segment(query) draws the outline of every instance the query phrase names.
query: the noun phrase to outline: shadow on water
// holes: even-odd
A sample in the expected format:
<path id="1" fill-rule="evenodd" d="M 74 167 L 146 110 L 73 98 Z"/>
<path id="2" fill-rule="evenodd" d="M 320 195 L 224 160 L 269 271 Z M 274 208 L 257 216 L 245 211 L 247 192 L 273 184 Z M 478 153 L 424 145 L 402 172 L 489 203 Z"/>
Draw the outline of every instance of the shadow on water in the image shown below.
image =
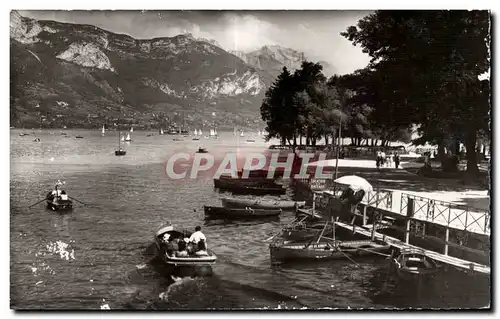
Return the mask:
<path id="1" fill-rule="evenodd" d="M 466 273 L 455 269 L 451 267 L 444 267 L 437 273 L 430 277 L 421 277 L 411 280 L 405 280 L 397 276 L 392 266 L 389 263 L 368 274 L 369 278 L 365 285 L 368 295 L 374 304 L 379 308 L 389 307 L 394 308 L 451 309 L 479 308 L 488 306 L 490 303 L 490 292 L 488 288 L 489 277 L 482 275 Z M 457 295 L 456 291 L 463 292 Z"/>
<path id="2" fill-rule="evenodd" d="M 212 308 L 225 309 L 238 308 L 255 309 L 285 307 L 291 307 L 298 308 L 306 306 L 295 298 L 276 291 L 264 288 L 273 286 L 261 284 L 267 282 L 274 275 L 270 272 L 262 278 L 262 268 L 250 266 L 233 262 L 223 257 L 219 258 L 217 266 L 219 270 L 223 270 L 224 278 L 215 272 L 199 271 L 192 272 L 187 276 L 177 277 L 178 273 L 172 272 L 172 268 L 168 267 L 157 257 L 155 244 L 151 244 L 143 251 L 144 264 L 139 266 L 136 270 L 128 274 L 129 287 L 134 286 L 139 288 L 129 291 L 129 298 L 120 302 L 116 309 L 148 309 L 152 310 L 183 309 L 203 309 Z M 240 274 L 245 274 L 249 281 L 242 281 L 238 279 L 245 278 Z"/>

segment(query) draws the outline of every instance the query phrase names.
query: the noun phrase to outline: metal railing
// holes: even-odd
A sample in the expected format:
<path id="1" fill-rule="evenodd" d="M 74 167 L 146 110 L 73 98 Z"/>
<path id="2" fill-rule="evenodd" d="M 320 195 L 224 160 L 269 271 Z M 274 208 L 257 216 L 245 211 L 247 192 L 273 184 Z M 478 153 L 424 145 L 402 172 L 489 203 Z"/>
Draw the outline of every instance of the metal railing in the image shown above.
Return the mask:
<path id="1" fill-rule="evenodd" d="M 427 198 L 411 194 L 401 193 L 401 202 L 400 213 L 416 219 L 422 220 L 444 225 L 448 227 L 463 230 L 474 232 L 481 232 L 485 234 L 490 234 L 490 213 L 486 210 L 473 209 L 467 206 L 455 204 L 448 202 Z"/>

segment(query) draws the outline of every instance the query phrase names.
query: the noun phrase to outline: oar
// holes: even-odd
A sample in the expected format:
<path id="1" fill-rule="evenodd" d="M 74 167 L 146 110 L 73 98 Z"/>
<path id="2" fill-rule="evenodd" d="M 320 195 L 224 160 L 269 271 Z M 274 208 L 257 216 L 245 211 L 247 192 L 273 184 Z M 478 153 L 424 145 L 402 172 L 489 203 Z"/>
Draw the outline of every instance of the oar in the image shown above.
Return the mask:
<path id="1" fill-rule="evenodd" d="M 70 196 L 67 196 L 70 198 L 84 205 L 89 205 L 85 203 L 80 201 L 77 199 Z"/>
<path id="2" fill-rule="evenodd" d="M 46 200 L 46 198 L 45 198 L 41 200 L 36 203 L 29 206 L 28 208 L 32 208 L 31 207 L 36 205 L 40 203 L 41 203 L 41 202 Z"/>

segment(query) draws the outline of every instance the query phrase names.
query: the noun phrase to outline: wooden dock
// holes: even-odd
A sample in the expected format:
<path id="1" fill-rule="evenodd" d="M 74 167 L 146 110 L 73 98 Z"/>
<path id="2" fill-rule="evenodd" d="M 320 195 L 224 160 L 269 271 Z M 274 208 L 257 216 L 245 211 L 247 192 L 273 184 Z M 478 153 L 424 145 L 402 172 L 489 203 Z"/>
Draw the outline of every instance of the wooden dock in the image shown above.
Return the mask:
<path id="1" fill-rule="evenodd" d="M 468 270 L 490 275 L 490 267 L 488 266 L 473 262 L 460 259 L 450 256 L 441 254 L 431 250 L 427 250 L 404 242 L 398 239 L 385 235 L 373 232 L 375 239 L 381 240 L 386 242 L 392 246 L 401 249 L 408 249 L 417 250 L 436 261 L 448 264 L 461 269 Z M 372 232 L 362 227 L 358 226 L 355 227 L 351 225 L 342 222 L 336 221 L 336 225 L 343 228 L 368 237 L 372 237 Z"/>

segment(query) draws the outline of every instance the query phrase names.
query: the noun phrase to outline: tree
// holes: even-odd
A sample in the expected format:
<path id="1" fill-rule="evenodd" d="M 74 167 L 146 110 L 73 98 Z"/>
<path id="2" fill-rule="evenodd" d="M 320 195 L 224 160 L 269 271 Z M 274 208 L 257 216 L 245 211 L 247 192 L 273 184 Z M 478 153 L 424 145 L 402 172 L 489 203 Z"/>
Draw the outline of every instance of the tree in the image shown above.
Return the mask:
<path id="1" fill-rule="evenodd" d="M 390 122 L 400 121 L 404 115 L 414 123 L 422 124 L 423 136 L 433 141 L 452 137 L 459 139 L 465 143 L 467 150 L 467 172 L 478 172 L 475 148 L 478 131 L 490 131 L 487 122 L 489 106 L 490 81 L 482 81 L 477 77 L 489 70 L 489 61 L 490 20 L 488 11 L 378 11 L 358 21 L 358 26 L 352 26 L 341 34 L 356 45 L 360 45 L 371 58 L 365 80 L 381 84 L 378 88 L 367 86 L 365 94 L 370 95 L 378 102 L 373 115 L 375 121 L 379 122 L 385 118 Z M 385 114 L 382 104 L 392 111 Z M 430 122 L 439 127 L 437 131 Z"/>

